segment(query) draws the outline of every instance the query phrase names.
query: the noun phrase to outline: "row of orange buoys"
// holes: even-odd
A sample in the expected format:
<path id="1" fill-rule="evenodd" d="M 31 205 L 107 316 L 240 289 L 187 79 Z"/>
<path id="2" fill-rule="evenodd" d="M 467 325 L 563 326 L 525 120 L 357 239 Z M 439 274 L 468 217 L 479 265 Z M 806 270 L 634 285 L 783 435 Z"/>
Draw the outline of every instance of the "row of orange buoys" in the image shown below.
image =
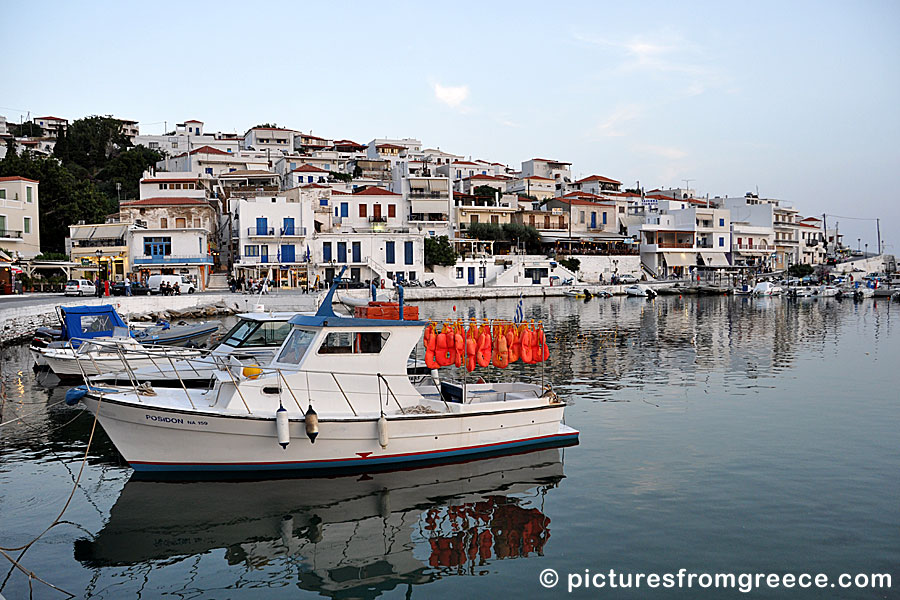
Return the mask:
<path id="1" fill-rule="evenodd" d="M 505 368 L 510 364 L 520 360 L 527 364 L 539 363 L 549 359 L 549 351 L 542 323 L 516 324 L 508 322 L 479 323 L 472 321 L 467 328 L 461 321 L 443 323 L 438 331 L 438 324 L 432 323 L 425 329 L 424 340 L 426 352 L 425 359 L 426 366 L 431 369 L 454 365 L 458 367 L 464 366 L 470 372 L 477 367 L 487 367 L 491 365 L 498 368 Z"/>

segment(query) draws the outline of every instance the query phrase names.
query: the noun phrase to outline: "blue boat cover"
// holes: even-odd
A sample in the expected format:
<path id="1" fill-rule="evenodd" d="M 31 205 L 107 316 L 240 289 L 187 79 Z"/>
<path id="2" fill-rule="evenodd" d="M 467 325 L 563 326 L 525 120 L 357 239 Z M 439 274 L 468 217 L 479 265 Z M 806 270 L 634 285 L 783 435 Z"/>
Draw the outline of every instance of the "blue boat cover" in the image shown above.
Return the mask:
<path id="1" fill-rule="evenodd" d="M 75 338 L 93 338 L 112 335 L 114 327 L 128 327 L 112 305 L 60 307 L 63 324 L 63 340 L 71 340 Z"/>

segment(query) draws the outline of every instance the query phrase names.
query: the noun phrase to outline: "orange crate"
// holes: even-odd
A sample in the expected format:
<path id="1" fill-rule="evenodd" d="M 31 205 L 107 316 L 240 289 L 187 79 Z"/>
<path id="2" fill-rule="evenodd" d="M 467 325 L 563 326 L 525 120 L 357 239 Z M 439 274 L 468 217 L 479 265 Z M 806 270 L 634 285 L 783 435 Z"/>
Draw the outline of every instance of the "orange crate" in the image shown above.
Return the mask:
<path id="1" fill-rule="evenodd" d="M 398 303 L 385 303 L 371 303 L 367 306 L 363 307 L 355 307 L 353 315 L 357 318 L 381 319 L 392 320 L 398 320 L 400 315 Z M 405 305 L 404 308 L 404 320 L 418 320 L 419 316 L 418 307 Z"/>

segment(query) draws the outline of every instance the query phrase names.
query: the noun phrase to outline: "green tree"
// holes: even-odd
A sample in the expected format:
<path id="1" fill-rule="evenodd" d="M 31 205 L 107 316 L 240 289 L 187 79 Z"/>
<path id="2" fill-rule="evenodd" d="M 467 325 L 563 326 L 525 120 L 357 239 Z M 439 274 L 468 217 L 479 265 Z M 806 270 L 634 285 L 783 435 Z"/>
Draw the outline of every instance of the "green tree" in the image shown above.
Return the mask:
<path id="1" fill-rule="evenodd" d="M 24 137 L 39 138 L 44 136 L 43 130 L 40 126 L 33 122 L 26 122 L 21 124 L 10 123 L 8 127 L 13 136 L 20 137 Z"/>
<path id="2" fill-rule="evenodd" d="M 533 254 L 537 254 L 541 252 L 542 243 L 540 234 L 535 227 L 517 223 L 510 223 L 502 225 L 503 231 L 506 238 L 514 244 L 519 245 L 523 245 L 528 253 Z"/>
<path id="3" fill-rule="evenodd" d="M 128 148 L 131 144 L 127 137 L 121 132 L 121 123 L 116 119 L 109 116 L 91 116 L 71 122 L 65 133 L 60 135 L 54 149 L 54 156 L 78 177 L 94 180 L 112 157 Z"/>
<path id="4" fill-rule="evenodd" d="M 560 260 L 559 262 L 562 266 L 571 271 L 575 274 L 580 268 L 580 261 L 578 258 L 571 257 Z"/>
<path id="5" fill-rule="evenodd" d="M 813 274 L 814 270 L 812 266 L 807 264 L 796 264 L 790 266 L 788 270 L 789 275 L 793 277 L 802 277 L 807 276 Z"/>
<path id="6" fill-rule="evenodd" d="M 97 185 L 100 191 L 110 198 L 117 198 L 116 182 L 121 184 L 121 199 L 129 198 L 136 199 L 139 195 L 139 186 L 140 180 L 147 168 L 155 164 L 163 158 L 160 153 L 140 145 L 130 148 L 115 155 L 106 163 L 97 175 Z"/>
<path id="7" fill-rule="evenodd" d="M 496 195 L 497 189 L 491 186 L 485 185 L 477 186 L 473 191 L 473 195 L 477 197 L 485 197 L 493 199 Z"/>
<path id="8" fill-rule="evenodd" d="M 490 241 L 508 241 L 503 229 L 500 225 L 489 223 L 472 223 L 467 226 L 466 231 L 467 237 L 474 239 Z"/>
<path id="9" fill-rule="evenodd" d="M 343 182 L 348 183 L 354 178 L 351 174 L 336 172 L 331 171 L 329 175 L 330 179 L 334 181 L 334 180 Z"/>
<path id="10" fill-rule="evenodd" d="M 450 243 L 447 236 L 440 236 L 436 238 L 432 237 L 426 237 L 424 247 L 424 258 L 426 267 L 431 267 L 435 265 L 446 266 L 451 266 L 457 263 L 457 254 Z"/>

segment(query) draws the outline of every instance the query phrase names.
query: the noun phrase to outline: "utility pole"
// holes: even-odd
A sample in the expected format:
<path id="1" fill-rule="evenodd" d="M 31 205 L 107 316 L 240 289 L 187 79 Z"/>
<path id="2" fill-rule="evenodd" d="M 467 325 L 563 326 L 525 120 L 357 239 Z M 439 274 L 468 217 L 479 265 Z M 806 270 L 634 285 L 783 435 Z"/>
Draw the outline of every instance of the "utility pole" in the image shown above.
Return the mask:
<path id="1" fill-rule="evenodd" d="M 823 213 L 823 221 L 824 243 L 824 248 L 826 256 L 826 262 L 828 257 L 828 247 L 827 224 L 826 215 L 827 214 Z"/>

